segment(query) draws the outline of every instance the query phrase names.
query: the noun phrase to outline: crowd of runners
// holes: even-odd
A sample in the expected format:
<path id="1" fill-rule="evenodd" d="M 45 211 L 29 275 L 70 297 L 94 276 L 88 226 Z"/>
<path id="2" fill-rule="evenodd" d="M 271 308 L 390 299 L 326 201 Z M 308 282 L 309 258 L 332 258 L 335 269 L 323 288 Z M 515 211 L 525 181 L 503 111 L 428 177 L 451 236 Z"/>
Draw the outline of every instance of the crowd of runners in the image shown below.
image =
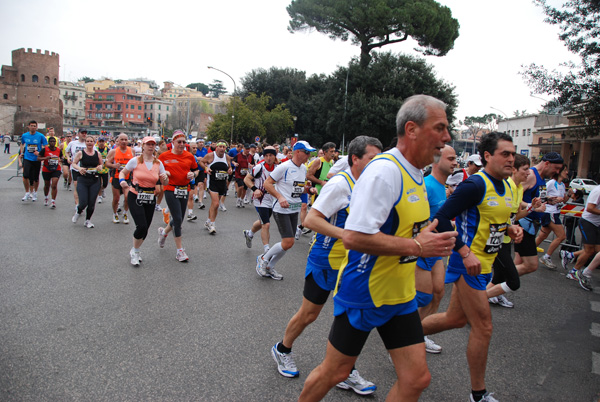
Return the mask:
<path id="1" fill-rule="evenodd" d="M 251 248 L 255 236 L 260 237 L 264 251 L 256 257 L 256 272 L 261 278 L 284 279 L 276 266 L 302 234 L 313 233 L 306 269 L 302 303 L 282 331 L 283 337 L 270 350 L 281 376 L 299 377 L 291 346 L 306 327 L 316 319 L 333 291 L 334 317 L 323 362 L 308 375 L 299 400 L 321 400 L 334 385 L 366 396 L 376 391 L 376 385 L 360 376 L 355 364 L 371 330 L 377 328 L 399 378 L 389 392 L 389 400 L 417 400 L 430 381 L 425 353 L 441 353 L 443 348 L 427 336 L 470 324 L 467 354 L 471 384 L 470 401 L 497 401 L 484 385 L 488 348 L 492 332 L 491 304 L 514 307 L 505 295 L 520 289 L 520 276 L 536 271 L 539 263 L 556 270 L 550 257 L 566 238 L 559 214 L 561 205 L 579 195 L 564 186 L 566 167 L 560 154 L 550 152 L 533 166 L 527 157 L 517 154 L 510 135 L 494 132 L 482 136 L 478 154 L 469 156 L 465 169 L 457 169 L 457 154 L 451 146 L 444 103 L 427 95 L 408 97 L 396 115 L 397 141 L 386 149 L 376 137 L 358 136 L 349 143 L 346 156 L 340 157 L 334 143 L 325 143 L 318 150 L 303 140 L 288 146 L 257 144 L 228 144 L 225 140 L 188 142 L 184 132 L 175 130 L 170 143 L 150 137 L 135 140 L 122 133 L 113 140 L 88 136 L 85 129 L 59 139 L 50 128 L 46 134 L 38 133 L 36 121 L 29 122 L 29 131 L 22 136 L 19 163 L 23 170 L 24 202 L 36 202 L 41 169 L 45 207 L 56 208 L 59 179 L 74 198 L 60 201 L 74 205 L 73 224 L 85 213 L 84 226 L 91 229 L 95 206 L 112 193 L 112 220 L 115 224 L 135 222 L 129 263 L 139 267 L 142 261 L 141 251 L 156 212 L 162 224 L 154 230 L 158 247 L 163 248 L 170 233 L 175 244 L 177 261 L 189 262 L 182 240 L 182 222 L 198 220 L 193 207 L 209 210 L 204 226 L 212 236 L 217 234 L 217 215 L 225 210 L 225 197 L 235 195 L 237 209 L 253 205 L 257 214 L 256 222 L 242 231 L 246 247 Z M 592 290 L 591 272 L 600 262 L 600 189 L 590 194 L 580 224 L 583 247 L 579 252 L 560 251 L 563 267 L 577 260 L 567 277 L 578 281 L 583 289 Z M 453 284 L 447 311 L 438 312 L 446 284 Z M 538 261 L 538 247 L 553 231 L 555 238 Z M 281 240 L 271 242 L 271 219 L 275 222 Z"/>

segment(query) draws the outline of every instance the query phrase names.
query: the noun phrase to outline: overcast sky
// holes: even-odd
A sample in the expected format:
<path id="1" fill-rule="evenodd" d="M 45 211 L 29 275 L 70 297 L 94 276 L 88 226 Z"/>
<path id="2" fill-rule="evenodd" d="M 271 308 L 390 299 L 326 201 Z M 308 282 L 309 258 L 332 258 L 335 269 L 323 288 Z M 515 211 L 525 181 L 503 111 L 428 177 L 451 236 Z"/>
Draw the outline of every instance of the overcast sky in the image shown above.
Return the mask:
<path id="1" fill-rule="evenodd" d="M 330 73 L 359 54 L 359 48 L 347 42 L 335 41 L 316 31 L 290 34 L 287 29 L 289 18 L 285 8 L 290 2 L 283 0 L 158 1 L 152 0 L 106 0 L 99 2 L 72 0 L 5 0 L 2 6 L 4 15 L 8 16 L 0 26 L 0 64 L 11 65 L 11 50 L 22 48 L 49 50 L 60 54 L 60 80 L 74 81 L 83 76 L 127 79 L 141 77 L 154 80 L 162 87 L 163 80 L 185 85 L 194 82 L 210 83 L 219 78 L 230 92 L 234 86 L 228 77 L 206 67 L 210 65 L 229 73 L 241 85 L 240 78 L 254 68 L 289 67 L 304 71 L 308 74 Z M 558 39 L 558 28 L 543 22 L 544 15 L 530 0 L 437 0 L 448 7 L 460 24 L 460 34 L 453 49 L 444 57 L 426 56 L 427 62 L 434 65 L 437 75 L 456 87 L 459 100 L 458 118 L 498 112 L 489 107 L 494 107 L 511 116 L 515 110 L 537 112 L 544 101 L 530 96 L 530 91 L 519 74 L 523 66 L 533 62 L 555 69 L 561 61 L 575 60 Z M 414 54 L 414 43 L 407 42 L 386 46 L 382 50 Z"/>

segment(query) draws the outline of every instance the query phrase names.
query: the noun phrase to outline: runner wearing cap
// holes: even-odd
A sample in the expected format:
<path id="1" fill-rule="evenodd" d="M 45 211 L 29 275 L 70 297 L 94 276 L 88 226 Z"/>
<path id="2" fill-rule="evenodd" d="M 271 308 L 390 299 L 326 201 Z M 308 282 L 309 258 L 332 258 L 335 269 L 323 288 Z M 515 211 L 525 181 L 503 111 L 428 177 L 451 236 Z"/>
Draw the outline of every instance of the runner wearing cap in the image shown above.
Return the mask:
<path id="1" fill-rule="evenodd" d="M 208 219 L 205 223 L 205 228 L 212 234 L 216 234 L 215 222 L 220 205 L 224 200 L 228 185 L 228 177 L 232 174 L 231 161 L 231 157 L 226 154 L 227 142 L 223 140 L 217 140 L 214 152 L 208 153 L 199 163 L 201 169 L 205 169 L 208 176 L 208 189 L 211 200 L 211 204 L 209 210 Z M 224 206 L 220 209 L 224 210 Z"/>
<path id="2" fill-rule="evenodd" d="M 153 155 L 156 148 L 156 143 L 154 137 L 148 136 L 142 140 L 142 153 L 140 156 L 130 159 L 123 170 L 119 174 L 119 185 L 127 192 L 128 203 L 132 217 L 136 226 L 133 236 L 133 246 L 130 252 L 130 261 L 133 266 L 139 266 L 142 259 L 140 253 L 140 248 L 146 237 L 153 218 L 157 193 L 156 184 L 159 180 L 164 185 L 168 184 L 168 176 L 162 163 Z M 132 172 L 133 176 L 131 187 L 125 178 Z"/>
<path id="3" fill-rule="evenodd" d="M 68 144 L 66 152 L 67 160 L 71 170 L 72 181 L 74 190 L 73 194 L 75 203 L 77 206 L 79 203 L 79 199 L 77 189 L 77 182 L 79 175 L 79 171 L 72 165 L 74 157 L 78 152 L 82 151 L 86 148 L 86 144 L 87 130 L 83 128 L 79 130 L 79 135 L 72 141 Z"/>
<path id="4" fill-rule="evenodd" d="M 306 187 L 306 174 L 307 170 L 305 164 L 311 153 L 315 151 L 306 141 L 299 141 L 294 145 L 292 159 L 279 165 L 265 182 L 264 186 L 268 193 L 275 197 L 276 201 L 273 208 L 273 215 L 278 227 L 282 241 L 276 244 L 266 253 L 258 256 L 256 268 L 257 272 L 260 276 L 267 277 L 281 281 L 284 277 L 275 270 L 275 265 L 294 244 L 294 236 L 302 203 L 300 198 L 303 193 L 315 194 L 314 187 Z"/>
<path id="5" fill-rule="evenodd" d="M 205 194 L 206 186 L 206 172 L 201 168 L 199 174 L 196 180 L 197 186 L 197 192 L 199 205 L 198 206 L 199 209 L 205 209 L 205 205 L 202 200 L 206 198 L 206 192 Z M 208 151 L 205 147 L 205 143 L 203 139 L 198 139 L 197 142 L 196 158 L 199 160 L 203 158 L 207 155 Z"/>
<path id="6" fill-rule="evenodd" d="M 166 228 L 158 227 L 158 243 L 160 248 L 164 247 L 167 236 L 172 230 L 174 233 L 174 239 L 177 249 L 176 259 L 181 262 L 186 262 L 190 259 L 185 252 L 182 243 L 181 225 L 186 213 L 186 208 L 190 189 L 189 185 L 190 181 L 196 177 L 198 173 L 198 165 L 195 158 L 192 154 L 185 150 L 186 146 L 185 132 L 178 130 L 173 133 L 172 150 L 166 151 L 159 156 L 159 160 L 163 163 L 169 179 L 169 184 L 164 186 L 164 196 L 171 214 L 171 218 Z"/>
<path id="7" fill-rule="evenodd" d="M 479 154 L 474 154 L 469 156 L 467 160 L 467 164 L 466 168 L 460 169 L 454 172 L 448 178 L 446 182 L 450 189 L 450 195 L 458 185 L 472 175 L 478 172 L 482 166 L 481 158 Z"/>

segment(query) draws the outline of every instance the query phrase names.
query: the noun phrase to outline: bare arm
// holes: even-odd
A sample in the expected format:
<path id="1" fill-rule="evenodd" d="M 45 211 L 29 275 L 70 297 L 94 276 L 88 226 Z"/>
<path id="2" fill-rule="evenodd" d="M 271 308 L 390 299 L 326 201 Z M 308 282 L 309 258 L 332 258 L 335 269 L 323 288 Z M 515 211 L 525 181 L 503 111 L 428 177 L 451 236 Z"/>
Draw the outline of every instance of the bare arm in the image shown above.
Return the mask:
<path id="1" fill-rule="evenodd" d="M 304 226 L 314 231 L 323 235 L 338 239 L 341 239 L 344 233 L 344 229 L 338 227 L 332 224 L 327 221 L 325 216 L 319 211 L 314 208 L 312 208 L 306 217 L 304 222 Z"/>
<path id="2" fill-rule="evenodd" d="M 320 159 L 316 159 L 309 167 L 309 168 L 306 175 L 307 180 L 309 180 L 314 184 L 318 184 L 323 185 L 327 182 L 326 181 L 320 180 L 317 178 L 315 176 L 316 171 L 320 168 L 322 163 Z"/>

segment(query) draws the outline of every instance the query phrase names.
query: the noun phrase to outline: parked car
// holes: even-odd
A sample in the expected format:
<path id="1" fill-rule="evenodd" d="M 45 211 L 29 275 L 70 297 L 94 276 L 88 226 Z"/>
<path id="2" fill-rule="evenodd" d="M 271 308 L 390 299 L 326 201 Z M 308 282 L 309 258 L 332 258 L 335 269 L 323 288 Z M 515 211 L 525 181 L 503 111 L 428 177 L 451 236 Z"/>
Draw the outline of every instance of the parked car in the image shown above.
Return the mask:
<path id="1" fill-rule="evenodd" d="M 574 178 L 570 183 L 570 188 L 582 190 L 585 194 L 589 194 L 592 190 L 598 186 L 598 184 L 594 180 L 582 178 Z"/>

